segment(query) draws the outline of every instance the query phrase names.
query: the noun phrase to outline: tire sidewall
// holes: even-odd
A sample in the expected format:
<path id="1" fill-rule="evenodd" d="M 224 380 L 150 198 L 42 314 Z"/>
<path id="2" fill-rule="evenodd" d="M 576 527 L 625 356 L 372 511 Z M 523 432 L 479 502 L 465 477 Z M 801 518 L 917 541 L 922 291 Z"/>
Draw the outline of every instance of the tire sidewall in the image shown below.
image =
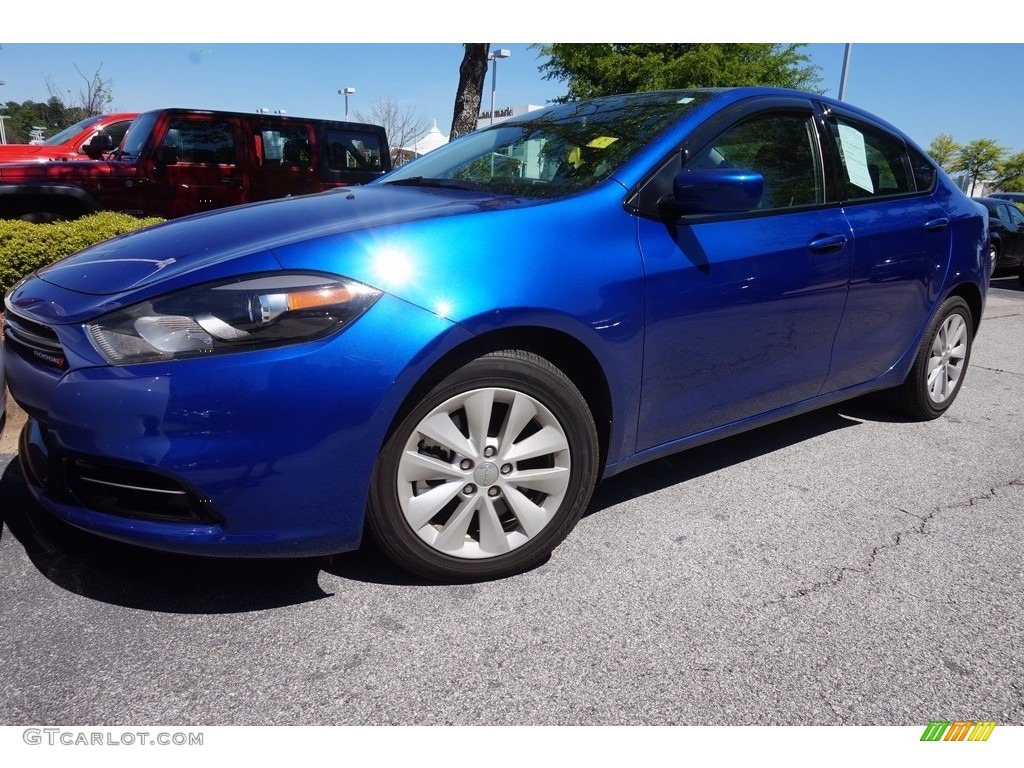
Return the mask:
<path id="1" fill-rule="evenodd" d="M 922 409 L 928 418 L 936 418 L 945 412 L 955 401 L 963 384 L 968 369 L 973 346 L 973 326 L 971 313 L 966 301 L 959 297 L 950 297 L 945 300 L 929 325 L 928 331 L 919 350 L 914 372 L 915 393 Z M 928 367 L 932 347 L 941 328 L 952 314 L 959 314 L 963 319 L 967 335 L 967 351 L 962 364 L 962 370 L 952 393 L 941 403 L 934 402 L 929 394 L 928 381 L 929 372 Z"/>
<path id="2" fill-rule="evenodd" d="M 370 535 L 384 552 L 403 567 L 431 580 L 456 582 L 486 580 L 515 574 L 536 566 L 565 538 L 582 515 L 596 483 L 599 453 L 595 426 L 585 400 L 568 378 L 546 360 L 527 353 L 499 352 L 477 358 L 446 377 L 412 408 L 389 435 L 380 454 L 372 476 L 367 522 Z M 569 445 L 571 476 L 562 503 L 544 530 L 510 552 L 489 558 L 469 559 L 452 556 L 434 549 L 417 535 L 404 519 L 398 495 L 397 472 L 402 454 L 413 431 L 430 412 L 450 399 L 470 391 L 485 388 L 501 388 L 523 393 L 542 403 L 558 421 Z"/>

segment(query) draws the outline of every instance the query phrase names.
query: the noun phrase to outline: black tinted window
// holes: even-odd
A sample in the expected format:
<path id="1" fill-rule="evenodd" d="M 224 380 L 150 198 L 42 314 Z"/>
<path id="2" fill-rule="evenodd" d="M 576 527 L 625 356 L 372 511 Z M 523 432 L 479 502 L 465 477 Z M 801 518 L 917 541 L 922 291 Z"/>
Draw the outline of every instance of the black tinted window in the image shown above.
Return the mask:
<path id="1" fill-rule="evenodd" d="M 387 148 L 382 146 L 376 134 L 334 129 L 328 129 L 326 133 L 328 152 L 328 168 L 337 171 L 351 170 L 382 171 L 382 152 L 388 152 Z"/>
<path id="2" fill-rule="evenodd" d="M 211 164 L 236 164 L 236 155 L 232 128 L 229 122 L 218 120 L 192 120 L 185 118 L 172 118 L 163 141 L 163 146 L 174 147 L 177 151 L 178 163 Z"/>
<path id="3" fill-rule="evenodd" d="M 254 134 L 254 145 L 258 165 L 266 167 L 309 167 L 312 161 L 312 153 L 309 129 L 302 126 L 285 126 L 277 127 L 264 125 L 257 128 Z"/>

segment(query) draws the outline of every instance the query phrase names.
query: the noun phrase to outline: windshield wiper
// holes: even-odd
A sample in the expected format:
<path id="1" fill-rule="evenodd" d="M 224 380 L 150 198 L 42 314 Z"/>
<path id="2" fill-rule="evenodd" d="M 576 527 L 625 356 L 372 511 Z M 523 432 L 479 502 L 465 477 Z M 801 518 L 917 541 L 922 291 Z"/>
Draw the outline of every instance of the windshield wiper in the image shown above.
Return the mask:
<path id="1" fill-rule="evenodd" d="M 414 186 L 433 187 L 474 191 L 487 191 L 486 188 L 479 184 L 470 181 L 444 178 L 431 178 L 419 176 L 383 182 L 389 184 L 408 186 Z"/>

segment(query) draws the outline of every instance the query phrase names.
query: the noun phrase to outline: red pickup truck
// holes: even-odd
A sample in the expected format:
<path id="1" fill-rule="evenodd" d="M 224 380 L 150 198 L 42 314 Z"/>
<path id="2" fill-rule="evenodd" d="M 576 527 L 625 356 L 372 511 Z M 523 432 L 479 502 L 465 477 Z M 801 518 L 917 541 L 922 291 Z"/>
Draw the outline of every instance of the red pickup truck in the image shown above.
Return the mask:
<path id="1" fill-rule="evenodd" d="M 169 218 L 237 204 L 322 191 L 334 187 L 367 182 L 391 169 L 387 136 L 382 126 L 272 115 L 180 109 L 164 109 L 142 113 L 132 123 L 118 149 L 105 160 L 7 164 L 0 165 L 0 218 L 18 218 L 37 222 L 73 218 L 102 209 Z M 114 149 L 109 140 L 101 139 L 107 153 Z"/>
<path id="2" fill-rule="evenodd" d="M 0 163 L 25 162 L 47 162 L 57 160 L 77 160 L 98 159 L 104 151 L 101 147 L 109 145 L 104 140 L 96 140 L 101 133 L 110 136 L 113 148 L 119 144 L 137 113 L 117 113 L 88 117 L 63 130 L 39 144 L 0 144 Z"/>

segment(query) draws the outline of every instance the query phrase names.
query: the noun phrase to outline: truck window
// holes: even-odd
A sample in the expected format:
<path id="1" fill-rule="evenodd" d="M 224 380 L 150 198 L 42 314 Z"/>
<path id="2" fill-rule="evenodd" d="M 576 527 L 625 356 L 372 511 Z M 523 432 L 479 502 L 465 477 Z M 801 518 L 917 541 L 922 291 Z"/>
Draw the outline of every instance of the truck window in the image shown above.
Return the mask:
<path id="1" fill-rule="evenodd" d="M 177 148 L 178 163 L 233 165 L 237 162 L 232 127 L 229 122 L 220 120 L 192 120 L 185 118 L 172 118 L 161 145 Z"/>
<path id="2" fill-rule="evenodd" d="M 327 129 L 328 155 L 328 168 L 335 171 L 354 170 L 373 171 L 378 172 L 382 171 L 381 153 L 388 148 L 382 148 L 378 135 L 353 131 L 345 131 L 337 129 Z"/>
<path id="3" fill-rule="evenodd" d="M 122 141 L 122 145 L 118 154 L 129 160 L 136 160 L 140 157 L 154 125 L 158 117 L 158 113 L 146 113 L 136 118 L 131 124 Z"/>
<path id="4" fill-rule="evenodd" d="M 254 133 L 254 143 L 258 166 L 269 167 L 307 167 L 311 165 L 312 153 L 308 128 L 300 127 L 271 128 L 266 126 L 259 126 Z"/>

